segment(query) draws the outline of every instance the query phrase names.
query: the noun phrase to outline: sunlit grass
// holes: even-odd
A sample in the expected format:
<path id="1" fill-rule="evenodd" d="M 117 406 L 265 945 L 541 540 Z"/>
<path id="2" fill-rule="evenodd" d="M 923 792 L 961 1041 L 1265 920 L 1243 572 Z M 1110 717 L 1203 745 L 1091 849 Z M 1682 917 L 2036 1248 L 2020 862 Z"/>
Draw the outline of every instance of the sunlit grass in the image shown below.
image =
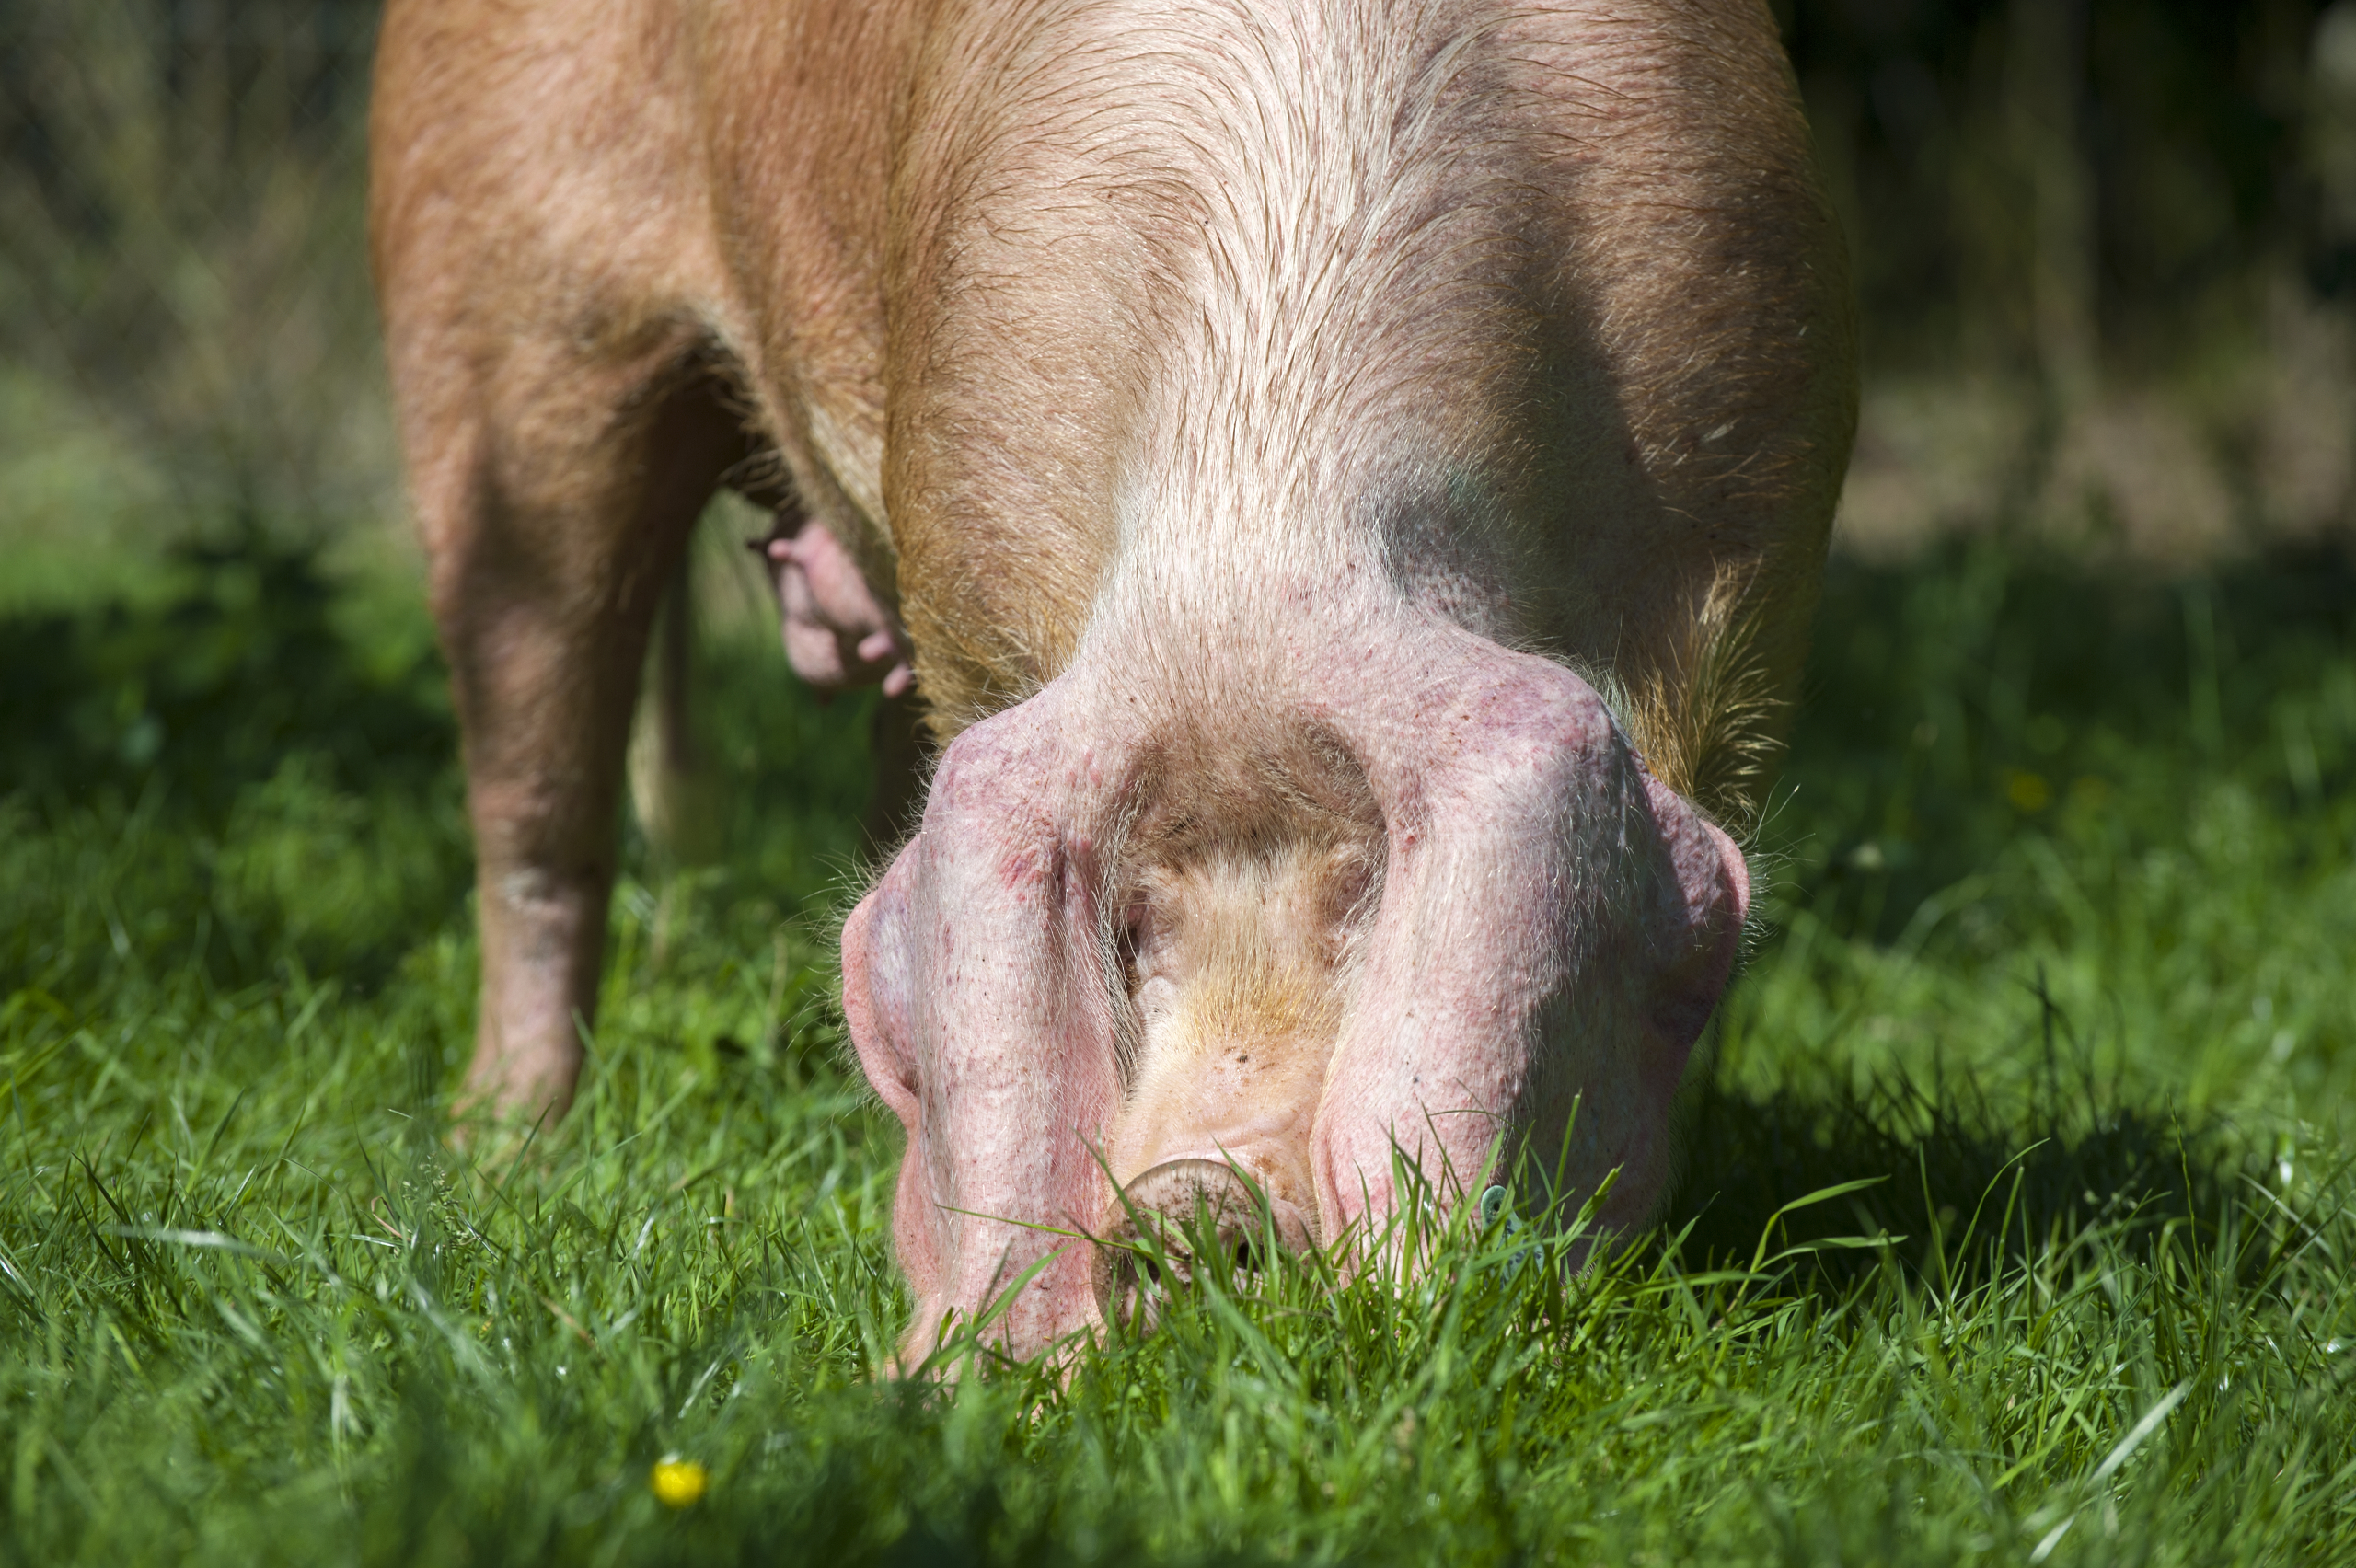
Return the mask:
<path id="1" fill-rule="evenodd" d="M 1168 1301 L 1157 1325 L 1055 1366 L 969 1365 L 954 1386 L 878 1381 L 907 1310 L 887 1239 L 898 1130 L 846 1066 L 828 974 L 828 913 L 856 857 L 862 713 L 813 708 L 753 638 L 722 650 L 713 685 L 735 832 L 724 867 L 664 877 L 632 841 L 583 1100 L 561 1129 L 479 1162 L 441 1136 L 471 1024 L 474 951 L 447 706 L 417 625 L 267 554 L 194 566 L 179 597 L 0 628 L 33 690 L 0 714 L 0 1558 L 55 1562 L 2356 1562 L 2356 1306 L 2350 953 L 2356 952 L 2356 658 L 2347 573 L 2317 565 L 2146 589 L 1969 554 L 1893 573 L 1837 572 L 1785 796 L 1761 839 L 1780 858 L 1768 935 L 1726 1008 L 1715 1064 L 1689 1096 L 1686 1184 L 1661 1232 L 1581 1270 L 1567 1215 L 1432 1227 L 1413 1276 L 1288 1264 L 1242 1292 L 1214 1280 Z M 658 1495 L 655 1466 L 672 1456 L 703 1469 L 701 1499 Z"/>

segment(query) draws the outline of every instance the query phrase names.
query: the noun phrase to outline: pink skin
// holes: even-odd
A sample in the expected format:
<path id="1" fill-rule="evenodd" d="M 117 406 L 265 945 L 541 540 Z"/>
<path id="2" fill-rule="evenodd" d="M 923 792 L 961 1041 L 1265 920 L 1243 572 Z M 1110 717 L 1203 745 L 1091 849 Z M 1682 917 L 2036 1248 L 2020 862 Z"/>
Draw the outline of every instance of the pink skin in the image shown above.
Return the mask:
<path id="1" fill-rule="evenodd" d="M 1338 735 L 1366 774 L 1387 826 L 1387 867 L 1358 986 L 1306 1139 L 1319 1235 L 1331 1239 L 1391 1212 L 1394 1143 L 1451 1202 L 1478 1179 L 1501 1137 L 1553 1164 L 1578 1103 L 1565 1175 L 1576 1193 L 1620 1171 L 1605 1222 L 1641 1224 L 1668 1182 L 1669 1105 L 1691 1050 L 1730 974 L 1748 899 L 1739 851 L 1682 800 L 1647 776 L 1592 687 L 1567 670 L 1395 604 L 1341 625 L 1322 657 L 1295 654 L 1271 699 Z M 920 1359 L 953 1313 L 972 1318 L 1039 1264 L 992 1333 L 1019 1355 L 1100 1321 L 1090 1247 L 1054 1233 L 1105 1234 L 1120 1215 L 1095 1152 L 1121 1102 L 1113 1009 L 1126 1003 L 1103 967 L 1108 868 L 1097 850 L 1115 826 L 1144 744 L 1115 657 L 1090 652 L 1034 697 L 966 731 L 946 752 L 919 831 L 844 929 L 845 1007 L 864 1071 L 909 1132 L 894 1221 L 901 1259 L 918 1303 L 904 1354 Z"/>
<path id="2" fill-rule="evenodd" d="M 1097 1219 L 1107 1197 L 1091 1141 L 1117 1106 L 1108 987 L 1099 967 L 1092 845 L 1085 824 L 1111 806 L 1104 773 L 1056 721 L 1068 705 L 1058 684 L 967 730 L 944 753 L 927 801 L 922 827 L 849 918 L 843 936 L 845 1009 L 865 1076 L 908 1130 L 894 1217 L 896 1249 L 918 1301 L 905 1345 L 913 1363 L 930 1348 L 953 1308 L 972 1318 L 1045 1257 L 1047 1261 L 1001 1320 L 1005 1340 L 1027 1353 L 1085 1321 L 1093 1298 L 1091 1254 L 1032 1226 L 1084 1230 Z"/>
<path id="3" fill-rule="evenodd" d="M 781 611 L 782 640 L 793 671 L 823 695 L 880 682 L 886 697 L 900 698 L 914 685 L 907 645 L 893 614 L 880 603 L 852 557 L 826 528 L 813 521 L 803 521 L 794 535 L 780 534 L 757 547 L 772 567 Z"/>

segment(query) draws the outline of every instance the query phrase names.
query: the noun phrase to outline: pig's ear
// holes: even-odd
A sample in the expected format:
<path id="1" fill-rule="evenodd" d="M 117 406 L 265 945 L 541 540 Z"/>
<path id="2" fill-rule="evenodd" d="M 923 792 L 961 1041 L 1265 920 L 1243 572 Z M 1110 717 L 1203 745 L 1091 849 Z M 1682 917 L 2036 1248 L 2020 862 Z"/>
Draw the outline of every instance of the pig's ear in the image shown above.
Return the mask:
<path id="1" fill-rule="evenodd" d="M 946 1245 L 926 1150 L 911 1002 L 919 933 L 910 894 L 920 839 L 912 842 L 852 912 L 842 931 L 843 1006 L 853 1045 L 867 1081 L 904 1124 L 907 1146 L 896 1185 L 892 1226 L 897 1255 L 921 1306 L 909 1337 L 909 1360 L 920 1360 L 938 1327 L 941 1265 Z"/>
<path id="2" fill-rule="evenodd" d="M 910 1016 L 912 937 L 907 885 L 917 846 L 913 842 L 854 909 L 842 932 L 843 1007 L 856 1054 L 868 1082 L 900 1119 L 913 1141 L 918 1132 L 918 1103 Z"/>
<path id="3" fill-rule="evenodd" d="M 1648 804 L 1666 853 L 1668 876 L 1663 877 L 1655 949 L 1660 966 L 1652 994 L 1649 1023 L 1664 1059 L 1657 1063 L 1672 1091 L 1686 1060 L 1731 975 L 1748 911 L 1750 886 L 1746 860 L 1732 840 L 1675 791 L 1646 776 Z"/>

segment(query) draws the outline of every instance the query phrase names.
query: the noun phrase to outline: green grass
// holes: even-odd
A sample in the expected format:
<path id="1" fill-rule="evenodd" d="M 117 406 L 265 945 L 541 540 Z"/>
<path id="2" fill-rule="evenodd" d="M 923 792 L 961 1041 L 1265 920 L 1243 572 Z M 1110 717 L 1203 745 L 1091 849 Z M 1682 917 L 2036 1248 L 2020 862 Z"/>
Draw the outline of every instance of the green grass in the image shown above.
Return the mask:
<path id="1" fill-rule="evenodd" d="M 14 1562 L 2356 1562 L 2356 577 L 2327 560 L 2269 563 L 2172 586 L 1963 549 L 1901 571 L 1836 568 L 1792 766 L 1761 839 L 1776 870 L 1761 937 L 1688 1111 L 1689 1174 L 1664 1230 L 1603 1268 L 1568 1272 L 1548 1228 L 1427 1235 L 1438 1262 L 1412 1283 L 1288 1272 L 1242 1298 L 1212 1288 L 1070 1372 L 1004 1367 L 950 1387 L 872 1378 L 905 1311 L 886 1235 L 898 1132 L 843 1066 L 826 968 L 826 915 L 853 863 L 863 709 L 803 698 L 763 638 L 731 640 L 712 660 L 721 753 L 735 785 L 728 865 L 665 878 L 631 845 L 585 1097 L 563 1129 L 518 1160 L 479 1168 L 441 1139 L 473 1006 L 468 859 L 443 678 L 409 600 L 328 579 L 309 559 L 254 546 L 180 559 L 121 602 L 25 606 L 0 629 L 0 1557 Z M 649 1467 L 673 1451 L 709 1467 L 706 1500 L 672 1513 L 650 1491 Z"/>

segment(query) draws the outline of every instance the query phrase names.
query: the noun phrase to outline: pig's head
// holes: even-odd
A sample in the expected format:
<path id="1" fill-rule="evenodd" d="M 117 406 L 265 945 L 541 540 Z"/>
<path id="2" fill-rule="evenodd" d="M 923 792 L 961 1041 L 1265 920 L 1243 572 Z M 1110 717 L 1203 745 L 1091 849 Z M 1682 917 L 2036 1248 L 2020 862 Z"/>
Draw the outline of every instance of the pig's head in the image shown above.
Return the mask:
<path id="1" fill-rule="evenodd" d="M 905 1350 L 921 1357 L 953 1312 L 968 1319 L 1003 1301 L 991 1335 L 1025 1353 L 1121 1309 L 1123 1244 L 1141 1224 L 1208 1213 L 1244 1247 L 1259 1239 L 1262 1198 L 1280 1242 L 1297 1247 L 1370 1234 L 1393 1206 L 1394 1157 L 1412 1160 L 1448 1203 L 1484 1180 L 1499 1151 L 1542 1182 L 1560 1169 L 1575 1196 L 1618 1170 L 1605 1223 L 1642 1224 L 1669 1180 L 1670 1101 L 1733 963 L 1749 892 L 1743 859 L 1724 834 L 1650 775 L 1596 691 L 1570 670 L 1403 608 L 1302 664 L 1259 672 L 1248 690 L 1090 656 L 1033 697 L 964 732 L 944 755 L 918 833 L 852 915 L 844 931 L 845 1007 L 863 1070 L 908 1130 L 895 1238 L 918 1306 Z"/>

